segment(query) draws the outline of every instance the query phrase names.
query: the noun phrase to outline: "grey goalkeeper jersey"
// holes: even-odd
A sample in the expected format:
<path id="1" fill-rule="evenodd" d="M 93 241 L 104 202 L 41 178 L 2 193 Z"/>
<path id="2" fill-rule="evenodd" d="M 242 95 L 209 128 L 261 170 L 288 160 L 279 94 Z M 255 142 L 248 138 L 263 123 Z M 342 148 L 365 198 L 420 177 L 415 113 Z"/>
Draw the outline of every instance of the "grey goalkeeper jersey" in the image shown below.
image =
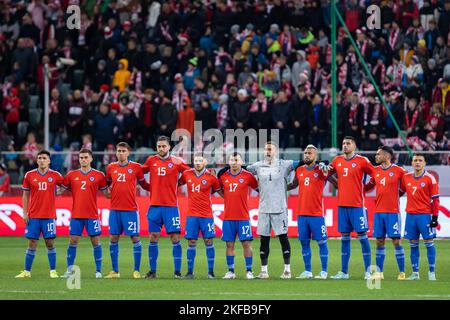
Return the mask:
<path id="1" fill-rule="evenodd" d="M 246 167 L 246 169 L 258 178 L 260 198 L 259 205 L 259 213 L 282 213 L 287 212 L 287 188 L 288 178 L 290 174 L 294 169 L 294 165 L 292 160 L 288 160 L 276 159 L 272 165 L 267 164 L 263 161 L 259 161 Z"/>

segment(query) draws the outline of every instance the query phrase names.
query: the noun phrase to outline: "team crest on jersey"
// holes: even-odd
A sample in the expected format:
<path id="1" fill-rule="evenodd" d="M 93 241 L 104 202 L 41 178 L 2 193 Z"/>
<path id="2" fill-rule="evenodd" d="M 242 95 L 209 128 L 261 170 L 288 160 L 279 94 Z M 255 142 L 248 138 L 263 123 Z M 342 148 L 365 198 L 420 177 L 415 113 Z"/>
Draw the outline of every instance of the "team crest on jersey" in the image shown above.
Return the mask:
<path id="1" fill-rule="evenodd" d="M 314 173 L 314 177 L 317 178 L 318 177 L 318 173 Z"/>
<path id="2" fill-rule="evenodd" d="M 352 165 L 352 168 L 354 168 L 358 165 L 356 163 L 352 163 L 351 167 Z"/>
<path id="3" fill-rule="evenodd" d="M 205 185 L 207 184 L 207 182 L 204 178 L 204 180 L 202 180 L 202 184 Z"/>
<path id="4" fill-rule="evenodd" d="M 389 174 L 390 177 L 393 177 L 394 175 L 393 171 L 392 173 L 391 171 Z"/>
<path id="5" fill-rule="evenodd" d="M 94 181 L 94 177 L 91 176 L 89 179 L 92 183 Z"/>
<path id="6" fill-rule="evenodd" d="M 49 182 L 52 182 L 53 180 L 52 176 L 51 178 L 50 176 L 48 179 Z"/>
<path id="7" fill-rule="evenodd" d="M 425 182 L 423 182 L 419 185 L 422 187 L 425 187 L 426 183 L 425 185 Z"/>
<path id="8" fill-rule="evenodd" d="M 132 169 L 128 169 L 128 173 L 131 174 L 133 173 L 133 170 Z"/>
<path id="9" fill-rule="evenodd" d="M 174 167 L 173 166 L 173 163 L 169 163 L 168 166 L 170 168 Z"/>
<path id="10" fill-rule="evenodd" d="M 244 180 L 245 179 L 241 178 L 237 181 L 242 184 L 244 181 Z"/>

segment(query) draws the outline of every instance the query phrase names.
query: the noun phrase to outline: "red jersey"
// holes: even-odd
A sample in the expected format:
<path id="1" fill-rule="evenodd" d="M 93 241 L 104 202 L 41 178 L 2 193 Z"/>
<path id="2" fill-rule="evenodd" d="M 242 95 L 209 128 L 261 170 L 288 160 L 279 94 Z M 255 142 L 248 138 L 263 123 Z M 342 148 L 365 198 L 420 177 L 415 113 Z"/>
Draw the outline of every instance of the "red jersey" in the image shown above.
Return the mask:
<path id="1" fill-rule="evenodd" d="M 62 187 L 66 189 L 71 190 L 73 199 L 73 204 L 71 217 L 81 219 L 98 219 L 97 194 L 97 190 L 104 190 L 108 188 L 108 185 L 104 174 L 98 170 L 92 169 L 86 173 L 80 169 L 71 171 L 65 176 Z"/>
<path id="2" fill-rule="evenodd" d="M 188 216 L 202 217 L 213 218 L 212 209 L 211 194 L 221 189 L 218 179 L 206 170 L 202 174 L 198 176 L 195 170 L 191 169 L 183 172 L 180 179 L 180 184 L 186 184 L 188 193 Z"/>
<path id="3" fill-rule="evenodd" d="M 178 207 L 177 194 L 179 174 L 186 170 L 191 169 L 181 158 L 170 156 L 164 160 L 157 155 L 154 156 L 150 156 L 146 161 L 144 165 L 144 171 L 150 173 L 150 206 L 161 206 Z"/>
<path id="4" fill-rule="evenodd" d="M 55 207 L 56 193 L 56 186 L 60 186 L 64 180 L 60 173 L 50 169 L 49 168 L 45 174 L 41 174 L 37 168 L 26 173 L 23 180 L 22 189 L 26 191 L 30 191 L 30 200 L 28 204 L 28 214 L 29 218 L 38 219 L 56 219 L 56 211 Z"/>
<path id="5" fill-rule="evenodd" d="M 376 213 L 399 213 L 399 190 L 401 181 L 403 177 L 407 172 L 406 170 L 392 163 L 388 168 L 384 169 L 380 166 L 374 167 L 371 179 L 369 183 L 374 183 L 376 187 L 375 210 Z"/>
<path id="6" fill-rule="evenodd" d="M 136 198 L 136 183 L 145 180 L 142 168 L 140 164 L 132 161 L 129 161 L 126 165 L 122 166 L 117 162 L 109 164 L 106 170 L 106 178 L 111 187 L 111 210 L 130 211 L 137 211 L 138 209 Z"/>
<path id="7" fill-rule="evenodd" d="M 309 168 L 305 165 L 297 168 L 295 174 L 299 184 L 298 197 L 298 215 L 311 216 L 323 216 L 324 213 L 323 208 L 323 191 L 328 175 L 326 177 L 316 164 L 313 168 Z"/>
<path id="8" fill-rule="evenodd" d="M 367 158 L 359 155 L 355 155 L 351 158 L 347 160 L 344 155 L 339 155 L 334 158 L 330 165 L 333 167 L 332 174 L 334 171 L 337 175 L 338 185 L 338 206 L 353 207 L 364 207 L 363 188 L 363 181 L 365 174 L 372 175 L 373 166 Z"/>
<path id="9" fill-rule="evenodd" d="M 249 172 L 245 170 L 241 170 L 238 174 L 234 175 L 229 170 L 220 176 L 219 181 L 224 194 L 225 211 L 223 220 L 249 220 L 248 200 L 249 192 L 249 188 L 258 189 L 258 183 L 254 176 Z"/>
<path id="10" fill-rule="evenodd" d="M 406 192 L 407 198 L 406 212 L 413 214 L 432 214 L 431 199 L 439 197 L 439 191 L 438 184 L 436 180 L 432 175 L 425 171 L 420 177 L 415 177 L 413 172 L 408 173 L 403 176 L 401 184 L 401 190 Z"/>

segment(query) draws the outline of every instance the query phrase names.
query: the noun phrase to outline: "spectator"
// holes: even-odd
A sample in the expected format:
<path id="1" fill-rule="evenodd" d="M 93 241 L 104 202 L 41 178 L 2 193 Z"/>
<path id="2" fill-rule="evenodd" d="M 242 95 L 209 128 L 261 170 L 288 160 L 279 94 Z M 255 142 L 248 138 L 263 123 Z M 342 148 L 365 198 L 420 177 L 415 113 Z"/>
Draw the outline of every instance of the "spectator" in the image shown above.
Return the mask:
<path id="1" fill-rule="evenodd" d="M 440 69 L 444 68 L 444 67 L 450 60 L 450 51 L 449 47 L 445 45 L 445 42 L 443 37 L 442 36 L 438 36 L 436 40 L 436 44 L 431 52 L 432 53 L 432 57 L 436 60 L 437 66 Z"/>
<path id="2" fill-rule="evenodd" d="M 146 89 L 144 93 L 144 98 L 139 108 L 139 116 L 138 120 L 139 136 L 142 137 L 142 146 L 147 147 L 155 147 L 154 139 L 154 135 L 156 131 L 156 122 L 158 111 L 159 106 L 156 100 L 153 96 L 153 89 Z"/>
<path id="3" fill-rule="evenodd" d="M 305 60 L 305 55 L 306 57 L 305 51 L 299 49 L 296 53 L 297 58 L 297 62 L 294 63 L 292 69 L 292 84 L 294 88 L 298 88 L 297 87 L 300 81 L 300 75 L 306 71 L 309 75 L 311 72 L 311 68 L 309 62 Z"/>
<path id="4" fill-rule="evenodd" d="M 286 93 L 282 90 L 280 90 L 276 99 L 273 106 L 272 113 L 273 127 L 279 130 L 279 136 L 280 142 L 279 146 L 283 149 L 289 147 L 289 116 L 291 112 L 292 104 L 288 101 Z"/>
<path id="5" fill-rule="evenodd" d="M 36 141 L 36 137 L 34 133 L 30 132 L 27 136 L 27 141 L 21 150 L 25 152 L 24 153 L 21 157 L 22 162 L 23 160 L 24 167 L 24 171 L 27 172 L 35 168 L 35 162 L 38 151 L 39 150 L 38 145 Z"/>
<path id="6" fill-rule="evenodd" d="M 195 120 L 201 122 L 203 132 L 209 129 L 217 128 L 216 119 L 216 113 L 211 107 L 210 103 L 205 99 L 200 102 L 200 109 L 196 111 L 196 113 Z"/>
<path id="7" fill-rule="evenodd" d="M 10 177 L 7 172 L 7 168 L 5 164 L 4 163 L 0 163 L 0 197 L 3 196 L 7 195 L 10 191 Z"/>
<path id="8" fill-rule="evenodd" d="M 130 78 L 131 74 L 129 70 L 128 69 L 128 60 L 124 59 L 120 59 L 119 62 L 118 70 L 114 73 L 113 86 L 118 87 L 118 88 L 120 92 L 124 92 L 129 83 Z"/>
<path id="9" fill-rule="evenodd" d="M 405 114 L 405 121 L 404 123 L 406 132 L 408 137 L 415 136 L 421 136 L 421 130 L 423 130 L 424 125 L 423 116 L 418 107 L 418 101 L 416 97 L 409 97 L 407 100 L 407 108 Z"/>
<path id="10" fill-rule="evenodd" d="M 229 110 L 229 114 L 230 124 L 232 128 L 234 128 L 246 130 L 248 127 L 249 115 L 250 103 L 248 100 L 248 92 L 244 89 L 240 89 L 238 92 L 238 100 L 234 102 Z"/>
<path id="11" fill-rule="evenodd" d="M 60 96 L 60 93 L 58 89 L 54 88 L 51 92 L 51 96 L 49 106 L 49 125 L 50 137 L 49 142 L 50 146 L 55 146 L 56 144 L 62 146 L 63 144 L 63 136 L 66 119 L 67 114 L 62 100 Z"/>
<path id="12" fill-rule="evenodd" d="M 344 123 L 343 127 L 345 136 L 352 136 L 356 139 L 357 145 L 361 140 L 361 135 L 363 127 L 364 115 L 364 106 L 360 103 L 358 95 L 356 92 L 353 92 L 351 96 L 350 101 L 345 107 L 345 111 L 343 113 L 344 117 L 343 118 Z"/>
<path id="13" fill-rule="evenodd" d="M 30 40 L 25 38 L 19 38 L 17 44 L 17 48 L 13 51 L 12 56 L 12 60 L 13 68 L 17 71 L 15 75 L 15 80 L 17 83 L 23 80 L 29 80 L 35 67 L 35 57 L 31 48 L 30 47 Z"/>
<path id="14" fill-rule="evenodd" d="M 250 127 L 257 130 L 262 129 L 266 129 L 271 127 L 271 107 L 268 99 L 265 95 L 264 91 L 260 90 L 257 95 L 256 99 L 253 102 L 249 110 Z"/>
<path id="15" fill-rule="evenodd" d="M 71 144 L 73 142 L 80 142 L 83 131 L 83 127 L 85 114 L 86 110 L 86 105 L 83 97 L 80 90 L 75 90 L 73 94 L 74 95 L 70 95 L 67 109 L 66 122 L 66 128 L 68 139 L 68 144 Z"/>
<path id="16" fill-rule="evenodd" d="M 19 109 L 20 109 L 21 102 L 17 95 L 18 95 L 18 90 L 15 88 L 11 88 L 8 96 L 4 97 L 3 101 L 2 110 L 8 129 L 9 134 L 16 140 L 18 135 L 17 128 L 18 128 L 18 124 L 20 120 L 20 113 Z"/>
<path id="17" fill-rule="evenodd" d="M 434 103 L 431 111 L 428 117 L 426 118 L 425 123 L 425 127 L 424 127 L 426 134 L 432 133 L 435 141 L 439 142 L 443 138 L 444 132 L 444 127 L 445 123 L 442 111 L 442 106 L 438 103 Z"/>
<path id="18" fill-rule="evenodd" d="M 229 119 L 229 112 L 228 99 L 228 95 L 224 94 L 223 94 L 219 96 L 219 106 L 217 110 L 217 125 L 218 129 L 222 131 L 223 134 L 226 128 L 227 130 Z"/>
<path id="19" fill-rule="evenodd" d="M 177 116 L 178 112 L 176 108 L 165 95 L 164 91 L 160 90 L 159 95 L 160 105 L 157 117 L 158 129 L 157 134 L 160 135 L 171 136 L 172 132 L 175 130 L 177 122 Z"/>
<path id="20" fill-rule="evenodd" d="M 107 63 L 105 60 L 101 59 L 97 62 L 97 69 L 91 81 L 90 80 L 90 85 L 93 91 L 95 92 L 99 92 L 100 90 L 100 86 L 104 84 L 108 85 L 108 87 L 111 83 L 111 79 L 110 76 L 107 72 L 107 71 L 106 67 Z"/>
<path id="21" fill-rule="evenodd" d="M 57 171 L 63 174 L 65 170 L 64 165 L 65 160 L 63 155 L 58 152 L 64 151 L 63 150 L 62 145 L 56 144 L 52 147 L 55 152 L 53 152 L 50 158 L 51 162 L 50 165 L 50 169 Z"/>
<path id="22" fill-rule="evenodd" d="M 181 105 L 181 107 L 178 111 L 176 128 L 179 129 L 183 129 L 187 130 L 192 138 L 194 135 L 194 129 L 195 113 L 191 106 L 190 100 L 188 96 L 186 96 L 184 101 Z"/>
<path id="23" fill-rule="evenodd" d="M 120 123 L 111 111 L 108 105 L 104 103 L 100 104 L 99 112 L 95 115 L 94 122 L 94 140 L 95 138 L 94 150 L 99 151 L 103 151 L 108 144 L 115 144 L 115 138 L 119 131 L 120 127 Z"/>
<path id="24" fill-rule="evenodd" d="M 292 119 L 292 130 L 294 134 L 295 140 L 295 147 L 300 148 L 305 146 L 309 144 L 309 115 L 311 111 L 312 106 L 310 101 L 306 95 L 306 90 L 304 86 L 300 86 L 297 91 L 297 94 L 294 95 L 292 101 L 292 105 L 290 118 Z"/>
<path id="25" fill-rule="evenodd" d="M 328 126 L 328 119 L 327 110 L 323 107 L 322 99 L 319 93 L 315 93 L 312 100 L 312 106 L 309 113 L 309 121 L 311 128 L 310 133 L 311 131 L 311 143 L 320 148 L 326 148 L 326 139 L 325 134 L 327 130 Z"/>
<path id="26" fill-rule="evenodd" d="M 386 101 L 394 119 L 395 119 L 401 130 L 404 128 L 402 119 L 404 119 L 404 112 L 403 107 L 400 101 L 399 92 L 395 91 L 391 91 L 387 97 L 386 96 Z M 391 117 L 387 116 L 385 122 L 386 130 L 386 134 L 388 138 L 394 138 L 398 136 L 398 132 L 394 125 L 393 121 Z"/>
<path id="27" fill-rule="evenodd" d="M 124 115 L 122 127 L 122 138 L 121 140 L 126 142 L 131 146 L 135 146 L 137 137 L 138 127 L 138 120 L 134 111 L 133 105 L 132 104 L 128 104 L 125 109 L 124 111 Z"/>
<path id="28" fill-rule="evenodd" d="M 419 11 L 417 6 L 416 3 L 411 0 L 404 0 L 401 9 L 398 13 L 399 15 L 400 20 L 401 18 L 403 28 L 406 29 L 411 25 L 414 19 L 419 17 Z"/>

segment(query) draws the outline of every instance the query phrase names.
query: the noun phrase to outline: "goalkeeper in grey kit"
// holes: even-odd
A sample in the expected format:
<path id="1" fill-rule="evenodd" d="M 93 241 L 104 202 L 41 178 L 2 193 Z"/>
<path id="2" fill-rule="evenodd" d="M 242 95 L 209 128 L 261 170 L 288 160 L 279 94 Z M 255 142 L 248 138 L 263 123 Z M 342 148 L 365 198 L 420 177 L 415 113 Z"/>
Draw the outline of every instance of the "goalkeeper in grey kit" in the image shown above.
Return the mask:
<path id="1" fill-rule="evenodd" d="M 261 272 L 256 278 L 265 279 L 269 278 L 268 269 L 268 261 L 271 230 L 278 236 L 281 245 L 284 261 L 284 271 L 280 278 L 287 279 L 291 279 L 290 263 L 291 249 L 287 234 L 288 230 L 287 188 L 288 180 L 290 174 L 298 166 L 298 161 L 278 159 L 278 148 L 274 143 L 270 141 L 266 143 L 264 150 L 264 159 L 246 167 L 246 169 L 258 178 L 260 196 L 257 232 L 260 236 L 260 246 Z"/>

